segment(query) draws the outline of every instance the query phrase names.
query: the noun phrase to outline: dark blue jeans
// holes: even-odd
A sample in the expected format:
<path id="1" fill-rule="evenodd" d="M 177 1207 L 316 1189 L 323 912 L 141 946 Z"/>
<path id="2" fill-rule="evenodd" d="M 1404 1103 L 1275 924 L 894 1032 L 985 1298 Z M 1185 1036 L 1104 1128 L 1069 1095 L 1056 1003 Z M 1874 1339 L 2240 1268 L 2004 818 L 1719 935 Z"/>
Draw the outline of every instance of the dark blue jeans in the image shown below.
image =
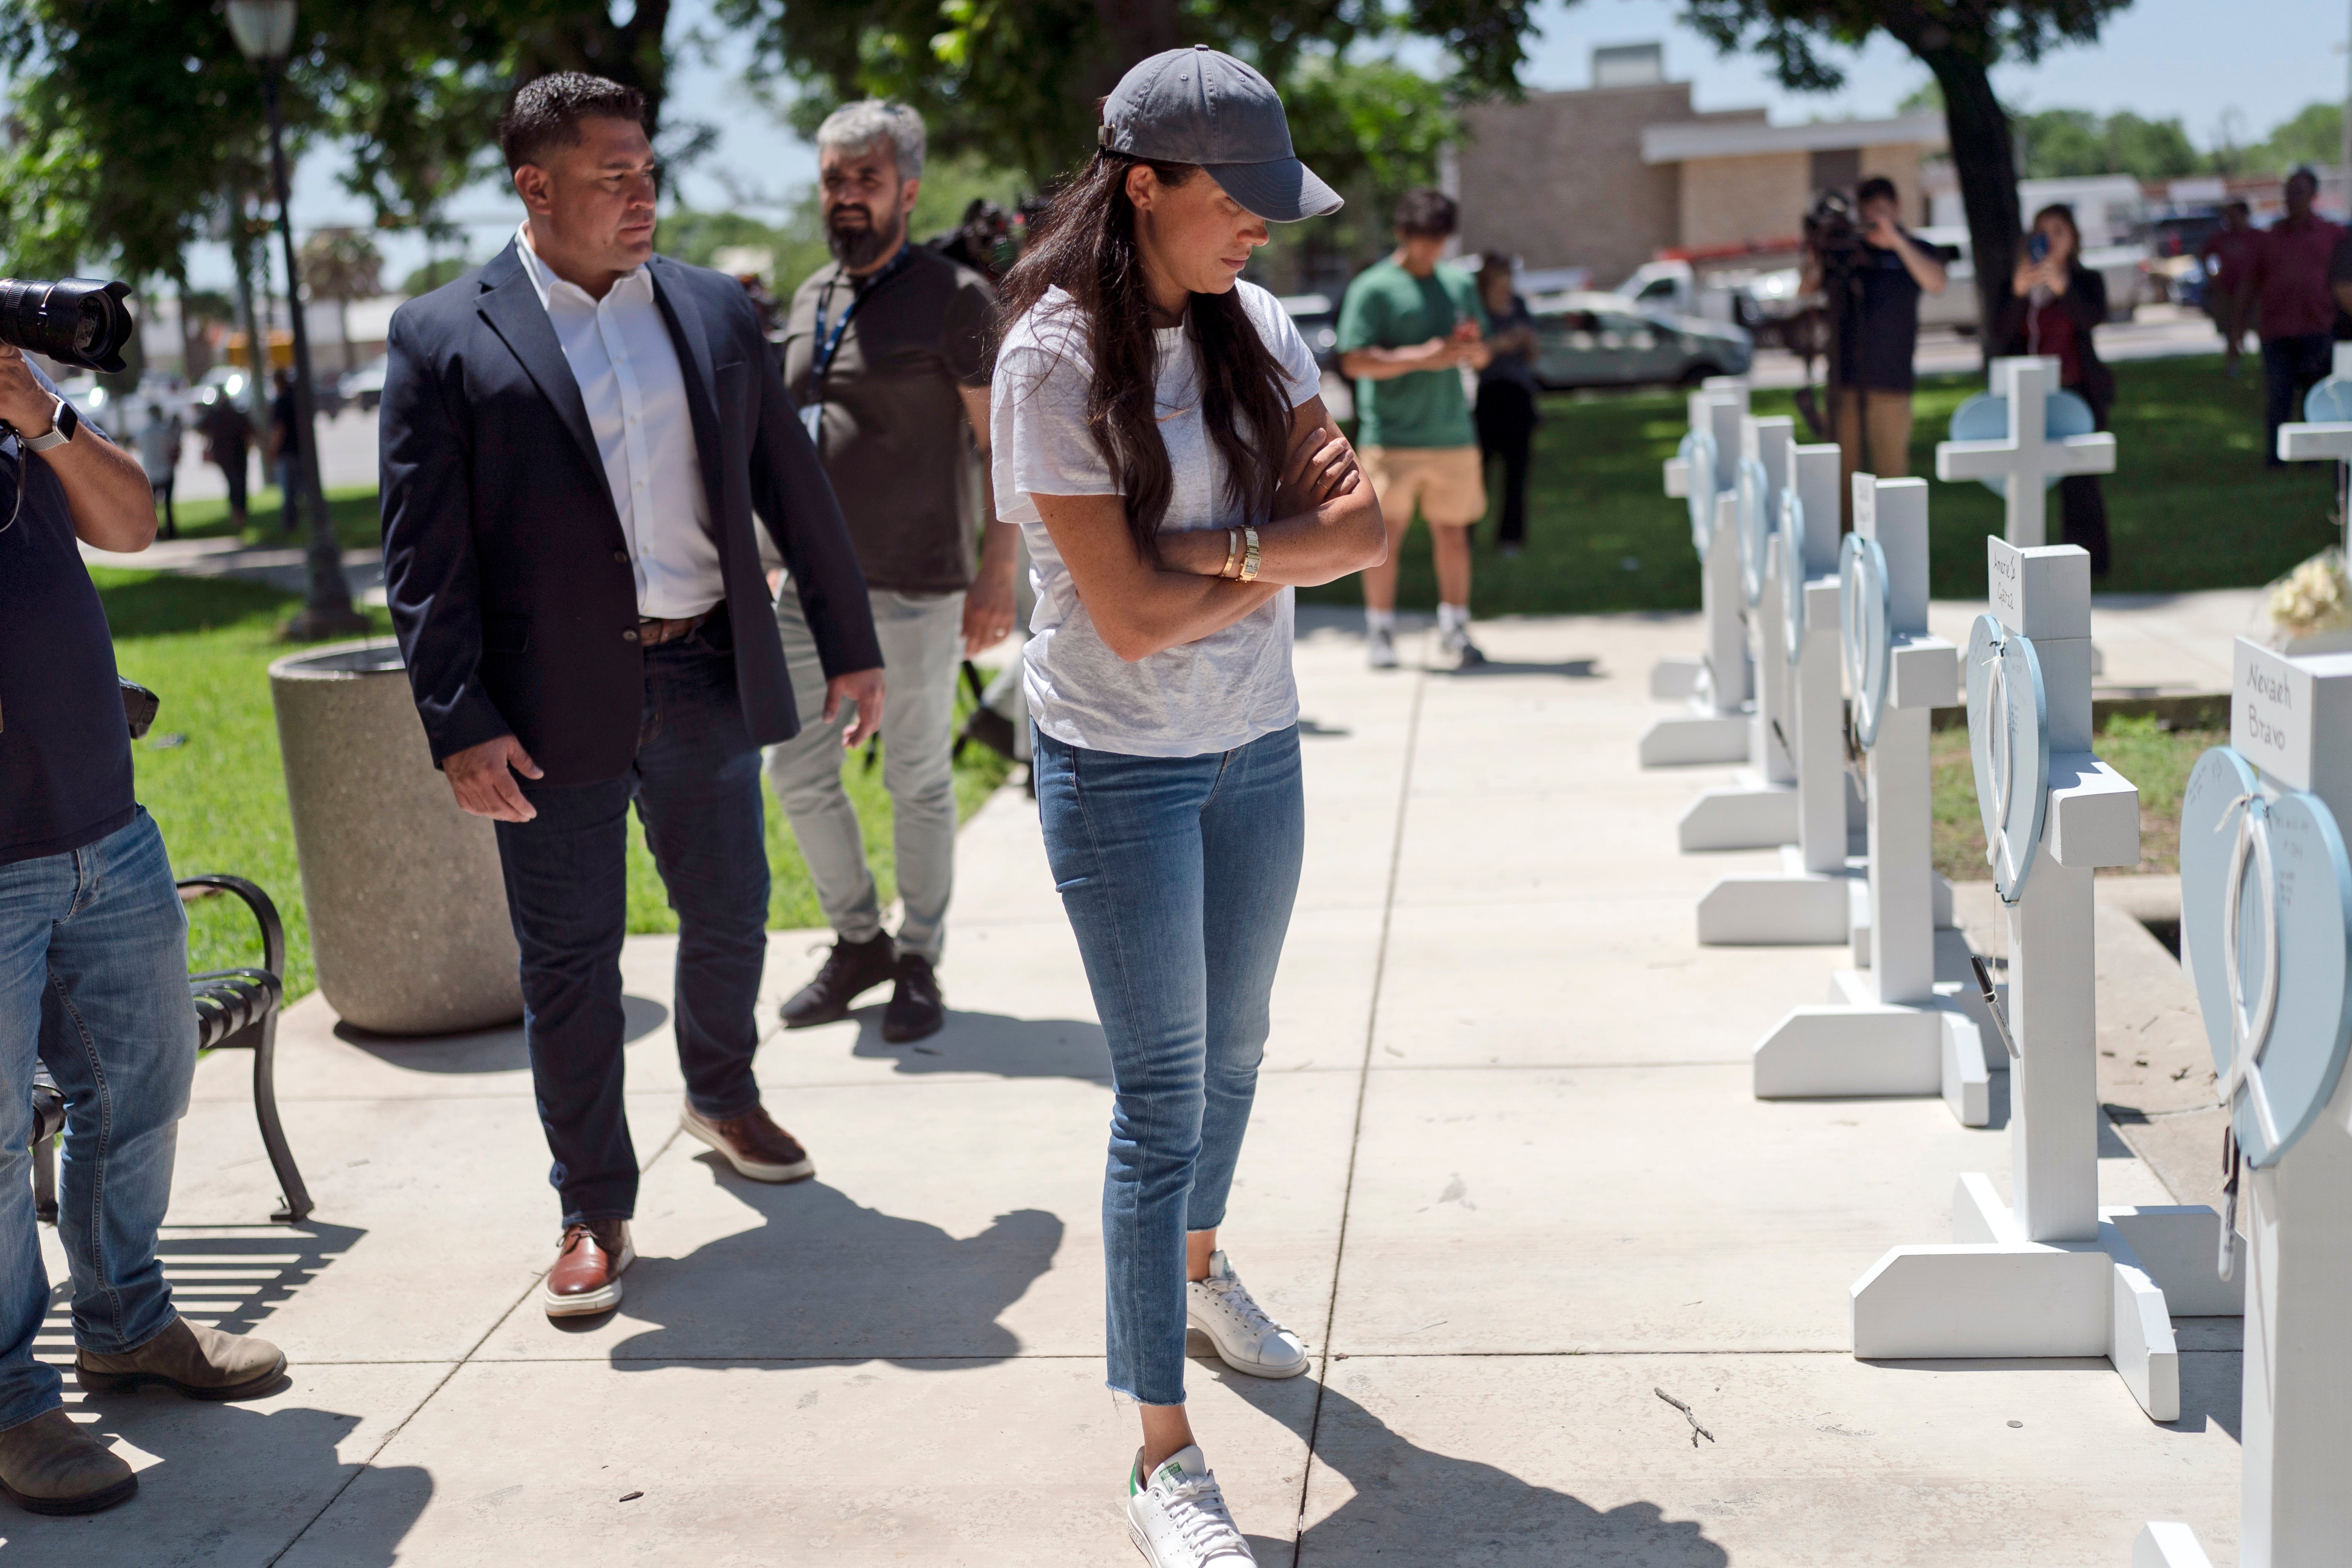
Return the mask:
<path id="1" fill-rule="evenodd" d="M 2265 383 L 2265 432 L 2263 459 L 2268 467 L 2283 466 L 2277 452 L 2278 429 L 2282 424 L 2299 421 L 2303 416 L 2301 403 L 2305 393 L 2331 373 L 2333 342 L 2327 333 L 2263 340 L 2261 346 Z"/>
<path id="2" fill-rule="evenodd" d="M 1037 732 L 1034 758 L 1046 852 L 1078 944 L 1112 1062 L 1114 1099 L 1103 1208 L 1107 1280 L 1107 1380 L 1114 1391 L 1155 1406 L 1183 1404 L 1186 1325 L 1185 1236 L 1223 1223 L 1270 1026 L 1269 1000 L 1302 869 L 1305 822 L 1297 731 L 1294 725 L 1230 752 L 1180 758 L 1143 757 L 1075 748 Z"/>
<path id="3" fill-rule="evenodd" d="M 723 621 L 646 653 L 645 699 L 637 752 L 630 773 L 608 782 L 560 788 L 520 781 L 539 816 L 530 823 L 496 825 L 511 919 L 520 949 L 526 1036 L 539 1109 L 553 1158 L 551 1181 L 561 1195 L 563 1223 L 633 1216 L 639 1171 L 624 1110 L 624 1021 L 619 959 L 625 930 L 626 814 L 633 800 L 679 923 L 674 1006 L 675 1035 L 690 1104 L 713 1119 L 740 1115 L 761 1103 L 752 1068 L 770 889 L 757 747 L 749 737 L 737 691 L 732 654 Z"/>
<path id="4" fill-rule="evenodd" d="M 0 866 L 0 1430 L 59 1406 L 59 1373 L 32 1353 L 50 1296 L 37 1237 L 30 1173 L 31 1081 L 37 1055 L 67 1097 L 68 1108 L 59 1179 L 59 1233 L 69 1264 L 75 1342 L 102 1353 L 131 1351 L 170 1326 L 177 1315 L 154 1246 L 171 1191 L 177 1125 L 186 1107 L 196 1054 L 196 1021 L 186 982 L 186 924 L 160 831 L 142 808 L 128 825 L 82 849 Z"/>

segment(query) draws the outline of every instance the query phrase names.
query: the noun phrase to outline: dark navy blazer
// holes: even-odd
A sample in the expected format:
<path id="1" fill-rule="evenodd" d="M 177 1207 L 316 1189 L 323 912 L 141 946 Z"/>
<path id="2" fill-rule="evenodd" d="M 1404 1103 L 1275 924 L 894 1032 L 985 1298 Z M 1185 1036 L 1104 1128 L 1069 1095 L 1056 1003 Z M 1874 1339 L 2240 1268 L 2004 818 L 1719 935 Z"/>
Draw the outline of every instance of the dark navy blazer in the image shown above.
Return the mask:
<path id="1" fill-rule="evenodd" d="M 512 242 L 486 266 L 401 307 L 392 321 L 381 410 L 381 496 L 388 602 L 434 760 L 511 731 L 555 785 L 618 778 L 635 755 L 644 697 L 643 655 L 630 555 L 578 384 Z M 753 533 L 754 520 L 768 528 L 787 564 L 828 677 L 882 665 L 865 584 L 837 504 L 743 289 L 727 276 L 656 256 L 650 262 L 656 298 L 677 353 L 725 585 L 740 701 L 754 742 L 789 740 L 801 727 Z"/>

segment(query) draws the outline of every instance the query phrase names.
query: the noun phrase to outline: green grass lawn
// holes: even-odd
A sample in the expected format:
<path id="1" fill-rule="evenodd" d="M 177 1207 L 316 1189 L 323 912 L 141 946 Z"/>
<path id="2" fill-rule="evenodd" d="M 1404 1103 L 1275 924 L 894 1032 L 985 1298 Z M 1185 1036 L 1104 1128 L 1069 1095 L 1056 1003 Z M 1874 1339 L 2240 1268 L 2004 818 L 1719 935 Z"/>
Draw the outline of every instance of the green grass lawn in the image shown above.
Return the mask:
<path id="1" fill-rule="evenodd" d="M 102 570 L 94 573 L 112 626 L 121 671 L 162 695 L 163 707 L 148 739 L 135 745 L 138 795 L 159 822 L 179 874 L 221 870 L 247 877 L 264 887 L 282 910 L 289 933 L 289 993 L 305 994 L 315 983 L 266 667 L 289 650 L 273 634 L 296 600 L 266 585 L 243 581 Z M 768 849 L 773 881 L 770 918 L 772 929 L 815 927 L 824 923 L 802 858 L 772 796 L 767 800 Z M 200 968 L 258 962 L 247 916 L 226 900 L 209 900 L 192 909 L 192 962 Z M 845 773 L 886 901 L 895 896 L 889 804 L 877 766 L 868 773 L 862 756 L 846 761 Z M 676 929 L 638 826 L 632 820 L 628 929 L 639 932 Z M 993 752 L 969 747 L 956 773 L 960 811 L 969 816 L 1010 771 Z M 390 632 L 383 611 L 368 612 L 377 633 Z"/>
<path id="2" fill-rule="evenodd" d="M 2271 471 L 2261 466 L 2260 376 L 2226 380 L 2219 355 L 2118 363 L 2117 470 L 2105 482 L 2115 564 L 2100 593 L 2171 592 L 2263 584 L 2336 540 L 2332 473 L 2324 463 Z M 1479 529 L 1473 607 L 1482 616 L 1692 608 L 1699 602 L 1699 574 L 1682 503 L 1664 496 L 1661 469 L 1688 425 L 1684 394 L 1661 392 L 1548 395 L 1536 440 L 1528 548 L 1514 560 L 1493 551 L 1494 516 Z M 1930 480 L 1931 593 L 1941 599 L 1985 596 L 1984 533 L 2000 530 L 2001 501 L 1979 484 Z M 1983 387 L 1979 376 L 1923 379 L 1916 398 L 1910 471 L 1932 477 L 1935 447 L 1958 403 Z M 1401 605 L 1432 608 L 1436 596 L 1425 531 L 1417 524 L 1403 551 Z M 1359 585 L 1344 581 L 1301 594 L 1308 601 L 1360 604 Z M 1758 414 L 1794 414 L 1792 393 L 1758 392 L 1751 401 Z"/>
<path id="3" fill-rule="evenodd" d="M 373 485 L 331 489 L 327 493 L 339 542 L 345 549 L 373 547 L 381 542 L 378 491 Z M 249 491 L 248 523 L 240 537 L 252 545 L 299 544 L 308 536 L 286 531 L 282 493 L 271 485 Z M 223 498 L 176 502 L 174 509 L 179 538 L 224 538 L 232 532 L 227 501 Z"/>
<path id="4" fill-rule="evenodd" d="M 2189 772 L 2205 749 L 2229 742 L 2227 731 L 2163 730 L 2155 718 L 2117 715 L 2107 720 L 2096 735 L 2095 753 L 2139 788 L 2141 860 L 2133 870 L 2147 874 L 2177 872 L 2181 798 Z M 1933 731 L 1931 760 L 1934 805 L 1933 854 L 1937 868 L 1952 880 L 1982 880 L 1990 879 L 1966 729 L 1957 727 Z"/>

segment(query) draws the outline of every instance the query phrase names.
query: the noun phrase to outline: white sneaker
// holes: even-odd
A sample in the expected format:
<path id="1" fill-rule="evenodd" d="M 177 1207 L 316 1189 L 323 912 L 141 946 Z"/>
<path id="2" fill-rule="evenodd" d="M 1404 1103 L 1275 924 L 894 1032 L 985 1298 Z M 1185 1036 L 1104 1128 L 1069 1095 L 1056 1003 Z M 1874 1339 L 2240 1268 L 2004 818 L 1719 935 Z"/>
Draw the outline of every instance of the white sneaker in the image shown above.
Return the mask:
<path id="1" fill-rule="evenodd" d="M 1398 663 L 1392 632 L 1385 627 L 1368 630 L 1366 639 L 1368 667 L 1377 669 L 1389 669 L 1397 668 Z"/>
<path id="2" fill-rule="evenodd" d="M 1255 1556 L 1235 1523 L 1198 1446 L 1188 1446 L 1162 1463 L 1145 1486 L 1139 1472 L 1131 1469 L 1127 1513 L 1130 1537 L 1146 1560 L 1157 1568 L 1239 1568 L 1255 1563 Z"/>
<path id="3" fill-rule="evenodd" d="M 1187 1324 L 1210 1337 L 1221 1360 L 1232 1370 L 1264 1378 L 1283 1379 L 1298 1375 L 1307 1369 L 1309 1359 L 1301 1338 L 1273 1321 L 1255 1300 L 1231 1268 L 1223 1250 L 1213 1252 L 1207 1279 L 1187 1284 Z"/>

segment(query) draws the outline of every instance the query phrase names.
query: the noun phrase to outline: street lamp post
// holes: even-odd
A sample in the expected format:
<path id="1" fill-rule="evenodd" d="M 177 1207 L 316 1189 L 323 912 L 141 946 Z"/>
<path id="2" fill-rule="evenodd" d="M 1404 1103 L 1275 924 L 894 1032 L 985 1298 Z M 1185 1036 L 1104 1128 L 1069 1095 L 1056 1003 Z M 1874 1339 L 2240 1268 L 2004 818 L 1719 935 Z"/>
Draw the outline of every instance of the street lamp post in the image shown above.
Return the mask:
<path id="1" fill-rule="evenodd" d="M 241 51 L 258 68 L 268 121 L 273 184 L 287 275 L 295 377 L 295 416 L 299 488 L 310 517 L 310 537 L 306 555 L 308 588 L 304 607 L 284 627 L 289 640 L 315 640 L 365 632 L 367 624 L 352 604 L 320 479 L 313 379 L 290 211 L 289 179 L 284 153 L 278 78 L 291 47 L 296 22 L 296 0 L 227 0 L 229 27 Z"/>

